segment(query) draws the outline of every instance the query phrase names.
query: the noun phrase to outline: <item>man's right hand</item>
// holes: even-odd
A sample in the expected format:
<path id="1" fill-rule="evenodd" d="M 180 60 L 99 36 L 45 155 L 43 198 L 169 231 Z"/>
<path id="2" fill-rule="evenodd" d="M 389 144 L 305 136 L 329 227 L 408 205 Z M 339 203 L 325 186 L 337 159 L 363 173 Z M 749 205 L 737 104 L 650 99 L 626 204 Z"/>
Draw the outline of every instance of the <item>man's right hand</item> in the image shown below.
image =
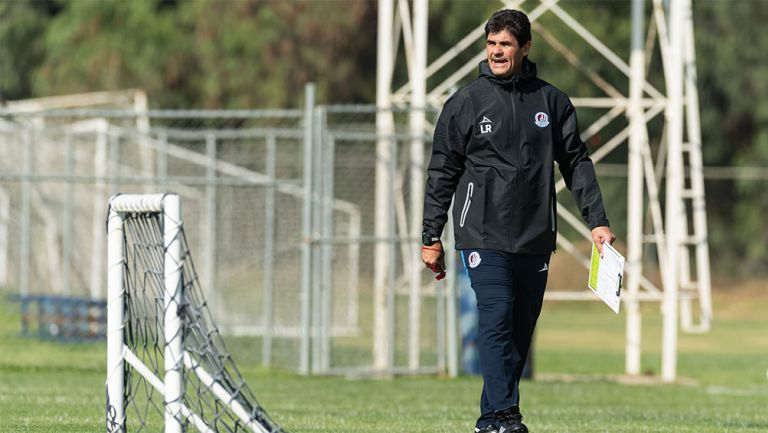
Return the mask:
<path id="1" fill-rule="evenodd" d="M 422 260 L 426 267 L 436 274 L 438 274 L 437 278 L 438 280 L 445 276 L 444 250 L 441 242 L 437 242 L 428 246 L 422 246 L 421 251 Z"/>

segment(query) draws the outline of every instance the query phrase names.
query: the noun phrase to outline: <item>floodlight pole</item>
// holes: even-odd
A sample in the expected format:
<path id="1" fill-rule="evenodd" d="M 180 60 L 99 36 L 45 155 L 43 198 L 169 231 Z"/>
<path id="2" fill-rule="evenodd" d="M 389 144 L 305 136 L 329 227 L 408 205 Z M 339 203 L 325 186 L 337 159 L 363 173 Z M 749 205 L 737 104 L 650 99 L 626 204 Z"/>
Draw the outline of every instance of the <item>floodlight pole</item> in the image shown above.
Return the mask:
<path id="1" fill-rule="evenodd" d="M 692 13 L 690 9 L 685 16 L 684 31 L 685 31 L 684 56 L 685 67 L 684 72 L 684 84 L 686 122 L 688 138 L 693 236 L 692 245 L 695 251 L 696 275 L 696 286 L 698 290 L 700 313 L 700 322 L 698 326 L 693 325 L 690 315 L 681 314 L 681 325 L 684 331 L 697 332 L 705 332 L 710 330 L 712 316 L 710 262 L 708 242 L 703 171 L 702 143 L 697 83 L 697 76 Z M 690 311 L 686 306 L 690 306 L 691 301 L 689 296 L 686 304 L 681 305 L 681 312 Z M 685 283 L 690 284 L 690 279 Z"/>
<path id="2" fill-rule="evenodd" d="M 425 185 L 424 164 L 424 134 L 426 99 L 427 34 L 428 19 L 428 7 L 427 0 L 413 0 L 413 29 L 414 57 L 411 66 L 410 80 L 412 84 L 410 120 L 411 143 L 410 152 L 410 234 L 412 238 L 416 239 L 420 236 L 422 221 L 424 189 Z M 423 269 L 420 258 L 420 242 L 410 241 L 412 255 L 410 262 L 409 325 L 408 351 L 409 368 L 415 370 L 419 367 L 420 349 L 421 274 Z"/>
<path id="3" fill-rule="evenodd" d="M 677 357 L 676 353 L 678 326 L 678 300 L 680 251 L 681 241 L 684 235 L 682 223 L 685 217 L 682 202 L 683 176 L 682 144 L 683 138 L 683 71 L 684 15 L 691 12 L 689 0 L 678 0 L 670 3 L 669 28 L 669 52 L 667 82 L 667 102 L 666 113 L 667 130 L 666 211 L 665 220 L 667 240 L 668 262 L 667 273 L 662 277 L 666 280 L 662 310 L 664 318 L 663 323 L 662 350 L 662 380 L 673 381 L 676 376 Z"/>
<path id="4" fill-rule="evenodd" d="M 394 0 L 379 0 L 378 20 L 377 65 L 376 127 L 378 139 L 376 144 L 375 183 L 375 210 L 374 233 L 376 240 L 374 250 L 375 263 L 374 272 L 374 316 L 373 335 L 374 339 L 373 358 L 374 369 L 381 372 L 391 368 L 389 352 L 394 349 L 389 347 L 389 329 L 388 318 L 390 317 L 387 292 L 395 288 L 388 288 L 389 267 L 395 265 L 389 261 L 389 243 L 395 240 L 384 240 L 389 232 L 389 207 L 392 206 L 389 195 L 390 188 L 394 181 L 390 173 L 389 165 L 392 154 L 394 127 L 394 119 L 391 110 L 391 86 L 394 63 L 393 25 L 394 15 Z"/>
<path id="5" fill-rule="evenodd" d="M 643 200 L 644 185 L 642 152 L 647 140 L 646 120 L 642 104 L 643 86 L 645 80 L 644 23 L 644 0 L 633 0 L 631 7 L 632 26 L 630 64 L 630 92 L 627 110 L 631 131 L 629 136 L 628 181 L 627 259 L 627 294 L 625 301 L 627 321 L 626 330 L 625 370 L 627 374 L 636 375 L 640 373 L 641 347 L 641 316 L 638 296 L 640 292 L 640 278 L 642 274 L 642 257 L 643 243 L 642 236 L 644 211 Z"/>

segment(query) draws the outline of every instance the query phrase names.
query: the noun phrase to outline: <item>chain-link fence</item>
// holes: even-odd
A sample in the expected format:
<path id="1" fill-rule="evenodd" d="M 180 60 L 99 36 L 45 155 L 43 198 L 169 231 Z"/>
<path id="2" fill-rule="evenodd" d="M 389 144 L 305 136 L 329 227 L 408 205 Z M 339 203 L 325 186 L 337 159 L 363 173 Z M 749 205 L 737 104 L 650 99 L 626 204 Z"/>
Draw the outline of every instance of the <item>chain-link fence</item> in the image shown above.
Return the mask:
<path id="1" fill-rule="evenodd" d="M 427 272 L 418 271 L 419 294 L 408 290 L 417 242 L 409 228 L 409 147 L 412 140 L 428 141 L 431 134 L 408 133 L 408 111 L 391 112 L 395 127 L 383 136 L 376 128 L 377 109 L 370 107 L 315 107 L 311 90 L 305 107 L 294 110 L 208 111 L 168 111 L 109 109 L 4 110 L 0 119 L 0 285 L 18 290 L 19 294 L 104 298 L 106 294 L 106 246 L 105 221 L 109 196 L 118 193 L 176 192 L 181 196 L 186 233 L 209 305 L 219 328 L 235 340 L 243 355 L 268 365 L 321 373 L 435 371 L 445 366 L 446 300 L 430 281 Z M 373 278 L 377 266 L 387 267 L 386 305 L 376 304 Z M 383 210 L 390 217 L 387 237 L 375 234 L 375 216 Z M 384 176 L 390 184 L 382 208 L 375 195 L 376 176 Z M 377 151 L 383 139 L 391 151 L 385 162 Z M 388 347 L 376 347 L 375 333 L 387 336 Z M 384 350 L 388 363 L 375 365 L 376 353 Z M 377 244 L 387 249 L 386 257 L 373 253 Z M 427 126 L 437 113 L 427 112 Z"/>

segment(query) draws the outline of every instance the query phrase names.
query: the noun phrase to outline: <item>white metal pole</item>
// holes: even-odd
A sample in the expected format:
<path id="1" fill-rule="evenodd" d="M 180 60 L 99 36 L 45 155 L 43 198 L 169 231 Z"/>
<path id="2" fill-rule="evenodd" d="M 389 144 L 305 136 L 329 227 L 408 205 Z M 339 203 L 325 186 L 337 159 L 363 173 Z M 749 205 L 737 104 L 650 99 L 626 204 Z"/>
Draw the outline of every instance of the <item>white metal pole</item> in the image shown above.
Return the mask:
<path id="1" fill-rule="evenodd" d="M 394 205 L 395 199 L 395 187 L 394 183 L 390 183 L 388 189 L 389 205 L 387 209 L 388 227 L 386 234 L 389 257 L 389 263 L 386 288 L 386 304 L 387 318 L 386 322 L 387 332 L 387 374 L 390 375 L 394 369 L 396 357 L 396 299 L 396 281 L 397 235 L 395 209 Z M 397 148 L 398 144 L 397 139 L 393 137 L 391 140 L 391 145 L 388 163 L 389 177 L 395 180 L 397 169 Z"/>
<path id="2" fill-rule="evenodd" d="M 66 296 L 71 295 L 71 286 L 70 277 L 72 264 L 73 224 L 73 208 L 75 204 L 74 195 L 74 184 L 71 178 L 74 174 L 75 159 L 74 155 L 73 138 L 71 133 L 66 132 L 64 138 L 66 167 L 65 171 L 67 178 L 65 189 L 65 196 L 62 238 L 62 272 L 61 276 L 62 284 L 62 293 Z"/>
<path id="3" fill-rule="evenodd" d="M 217 268 L 216 257 L 217 239 L 216 235 L 217 219 L 217 138 L 211 133 L 206 135 L 206 189 L 205 202 L 206 216 L 203 237 L 206 243 L 205 248 L 205 295 L 211 312 L 218 318 L 222 318 L 226 317 L 222 310 L 220 303 L 221 298 L 216 288 L 216 272 Z"/>
<path id="4" fill-rule="evenodd" d="M 348 267 L 349 271 L 348 276 L 348 295 L 347 325 L 353 329 L 359 327 L 359 287 L 360 259 L 360 247 L 361 219 L 358 211 L 349 214 L 349 237 L 356 240 L 350 243 L 348 247 Z"/>
<path id="5" fill-rule="evenodd" d="M 93 209 L 91 254 L 90 297 L 96 300 L 102 296 L 103 272 L 103 249 L 104 245 L 103 226 L 104 222 L 99 212 L 103 212 L 103 204 L 107 194 L 107 186 L 105 180 L 108 168 L 107 141 L 108 126 L 102 118 L 97 128 L 94 154 L 93 158 L 95 182 L 93 196 Z"/>
<path id="6" fill-rule="evenodd" d="M 8 232 L 8 226 L 10 222 L 10 199 L 7 190 L 0 186 L 0 286 L 6 287 L 9 283 L 8 268 L 8 255 L 9 251 Z"/>
<path id="7" fill-rule="evenodd" d="M 681 226 L 683 216 L 682 195 L 683 180 L 682 166 L 683 114 L 683 36 L 684 32 L 683 17 L 690 5 L 686 0 L 670 1 L 669 33 L 670 37 L 669 58 L 669 70 L 667 86 L 668 103 L 666 111 L 667 135 L 666 226 L 668 259 L 669 265 L 666 277 L 668 283 L 665 287 L 663 307 L 662 380 L 673 381 L 676 376 L 677 354 L 677 335 L 678 327 L 677 318 L 680 251 L 680 242 L 682 237 Z"/>
<path id="8" fill-rule="evenodd" d="M 322 247 L 322 271 L 320 298 L 321 325 L 320 340 L 320 368 L 322 372 L 326 372 L 330 366 L 331 350 L 331 342 L 333 323 L 332 311 L 333 297 L 333 270 L 334 246 L 331 241 L 334 234 L 333 201 L 334 187 L 333 180 L 334 174 L 335 140 L 333 136 L 323 133 L 323 178 L 322 194 L 323 198 L 322 233 L 323 242 Z M 321 125 L 327 125 L 326 116 L 323 110 Z"/>
<path id="9" fill-rule="evenodd" d="M 139 151 L 141 162 L 141 174 L 147 178 L 152 177 L 154 167 L 153 148 L 150 144 L 150 121 L 147 114 L 148 106 L 148 98 L 146 93 L 141 90 L 136 90 L 133 95 L 134 103 L 134 110 L 136 114 L 136 128 L 138 133 Z M 146 194 L 152 191 L 152 185 L 146 182 L 143 187 Z"/>
<path id="10" fill-rule="evenodd" d="M 165 408 L 165 433 L 182 433 L 182 419 L 181 408 L 183 396 L 183 330 L 179 310 L 182 304 L 183 288 L 182 274 L 183 264 L 181 253 L 181 206 L 179 196 L 174 194 L 170 194 L 163 197 L 164 233 L 164 279 L 165 283 L 164 306 L 164 335 L 165 339 L 164 358 L 165 374 L 164 378 L 165 390 L 164 400 Z"/>
<path id="11" fill-rule="evenodd" d="M 410 131 L 412 136 L 410 150 L 410 205 L 411 209 L 410 234 L 412 238 L 418 238 L 421 231 L 425 180 L 424 169 L 424 131 L 426 100 L 427 33 L 428 23 L 428 0 L 414 0 L 413 15 L 414 45 L 414 60 L 410 77 L 412 91 L 411 96 Z M 410 261 L 409 332 L 408 344 L 409 366 L 413 371 L 419 367 L 420 349 L 421 293 L 421 277 L 423 268 L 420 258 L 420 242 L 409 241 L 412 253 Z"/>
<path id="12" fill-rule="evenodd" d="M 642 255 L 643 245 L 642 236 L 644 211 L 643 200 L 644 185 L 642 151 L 646 137 L 644 110 L 642 105 L 643 85 L 645 78 L 644 35 L 644 0 L 632 0 L 632 25 L 630 68 L 630 97 L 627 109 L 631 131 L 629 137 L 628 202 L 627 237 L 628 246 L 627 261 L 627 296 L 625 300 L 627 320 L 626 329 L 625 372 L 631 375 L 639 375 L 641 367 L 641 319 L 640 306 L 638 298 L 642 268 Z"/>
<path id="13" fill-rule="evenodd" d="M 122 174 L 120 151 L 121 139 L 117 130 L 110 131 L 109 127 L 106 127 L 105 130 L 107 135 L 108 149 L 108 176 L 109 180 L 108 185 L 108 191 L 114 192 L 122 190 L 120 182 Z"/>
<path id="14" fill-rule="evenodd" d="M 684 17 L 685 23 L 685 90 L 688 139 L 691 149 L 689 153 L 691 184 L 694 194 L 692 205 L 694 232 L 697 236 L 695 248 L 697 279 L 699 289 L 700 319 L 701 331 L 709 331 L 712 314 L 710 262 L 709 254 L 703 173 L 702 144 L 697 83 L 697 76 L 692 12 L 689 7 Z"/>
<path id="15" fill-rule="evenodd" d="M 394 0 L 379 0 L 377 48 L 377 109 L 376 122 L 378 139 L 376 146 L 375 211 L 374 234 L 377 239 L 375 243 L 374 254 L 376 265 L 374 269 L 374 286 L 373 363 L 374 370 L 385 371 L 389 366 L 389 344 L 387 320 L 389 316 L 387 295 L 389 268 L 395 264 L 390 262 L 388 242 L 383 240 L 390 232 L 389 209 L 392 205 L 389 192 L 394 180 L 391 176 L 388 165 L 392 155 L 392 145 L 391 136 L 394 132 L 394 120 L 391 111 L 391 83 L 394 58 L 392 41 L 393 37 Z"/>
<path id="16" fill-rule="evenodd" d="M 107 402 L 106 421 L 107 431 L 111 433 L 121 433 L 126 432 L 124 404 L 124 363 L 123 354 L 124 316 L 124 297 L 125 289 L 124 285 L 125 263 L 124 251 L 123 216 L 116 212 L 110 207 L 107 224 L 108 249 L 107 312 L 107 379 L 106 386 Z"/>
<path id="17" fill-rule="evenodd" d="M 446 301 L 455 287 L 455 283 L 452 282 L 451 267 L 449 266 L 446 278 L 443 281 L 433 282 L 435 289 L 435 318 L 436 336 L 435 341 L 436 363 L 436 369 L 439 374 L 443 374 L 450 369 L 450 359 L 446 352 L 446 342 L 450 335 L 447 331 L 446 323 L 450 317 L 450 309 Z M 445 367 L 448 362 L 449 367 Z"/>
<path id="18" fill-rule="evenodd" d="M 23 132 L 24 142 L 24 170 L 25 176 L 22 183 L 21 206 L 21 221 L 19 271 L 19 284 L 20 296 L 25 298 L 29 293 L 29 276 L 31 249 L 31 242 L 32 228 L 31 213 L 32 177 L 34 173 L 34 149 L 35 145 L 34 141 L 33 130 L 28 129 Z"/>
<path id="19" fill-rule="evenodd" d="M 313 114 L 313 123 L 314 127 L 313 142 L 314 151 L 313 168 L 313 189 L 311 193 L 313 206 L 312 211 L 312 234 L 314 241 L 312 245 L 312 279 L 311 302 L 312 308 L 311 312 L 312 324 L 312 348 L 311 371 L 315 373 L 320 373 L 322 358 L 322 339 L 321 335 L 322 327 L 322 296 L 323 280 L 326 269 L 323 268 L 324 261 L 323 252 L 322 228 L 324 215 L 323 208 L 322 196 L 325 179 L 325 173 L 323 169 L 324 156 L 323 137 L 324 131 L 323 117 L 321 113 L 321 108 L 317 107 Z"/>
<path id="20" fill-rule="evenodd" d="M 262 364 L 266 367 L 270 367 L 272 355 L 272 340 L 274 320 L 274 286 L 275 282 L 274 273 L 275 239 L 276 174 L 275 170 L 276 160 L 276 139 L 273 134 L 266 137 L 266 173 L 271 181 L 266 190 L 265 211 L 265 249 L 263 272 L 263 307 L 262 314 L 264 318 L 264 328 L 262 344 Z"/>
<path id="21" fill-rule="evenodd" d="M 166 133 L 160 133 L 157 140 L 157 180 L 159 188 L 163 191 L 167 190 L 168 178 L 168 137 Z"/>
<path id="22" fill-rule="evenodd" d="M 442 334 L 447 342 L 445 346 L 446 350 L 447 364 L 447 370 L 449 377 L 457 377 L 459 369 L 459 353 L 461 349 L 458 347 L 460 339 L 459 332 L 458 283 L 458 276 L 461 271 L 458 266 L 455 254 L 453 254 L 455 247 L 453 212 L 452 213 L 452 205 L 448 213 L 448 220 L 444 232 L 446 232 L 446 257 L 447 275 L 445 283 L 445 314 L 446 320 L 443 321 L 445 329 L 438 329 Z"/>
<path id="23" fill-rule="evenodd" d="M 299 373 L 304 374 L 309 374 L 311 320 L 310 315 L 312 275 L 312 212 L 313 168 L 313 117 L 315 101 L 315 87 L 313 83 L 307 83 L 305 87 L 305 100 L 303 150 L 303 188 L 301 266 L 301 324 L 302 328 L 300 346 Z"/>

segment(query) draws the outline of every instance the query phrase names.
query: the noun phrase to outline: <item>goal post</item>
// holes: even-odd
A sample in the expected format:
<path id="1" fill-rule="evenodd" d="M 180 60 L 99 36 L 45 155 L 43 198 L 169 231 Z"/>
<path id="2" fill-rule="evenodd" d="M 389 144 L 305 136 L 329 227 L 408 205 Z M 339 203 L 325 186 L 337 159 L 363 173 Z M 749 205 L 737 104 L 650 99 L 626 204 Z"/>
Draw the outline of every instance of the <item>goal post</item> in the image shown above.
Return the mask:
<path id="1" fill-rule="evenodd" d="M 204 299 L 183 230 L 180 197 L 175 194 L 118 195 L 110 199 L 107 223 L 108 257 L 106 426 L 108 433 L 124 433 L 128 431 L 163 431 L 167 433 L 179 433 L 193 429 L 205 433 L 219 432 L 286 433 L 268 415 L 260 405 L 237 369 L 214 323 Z"/>

